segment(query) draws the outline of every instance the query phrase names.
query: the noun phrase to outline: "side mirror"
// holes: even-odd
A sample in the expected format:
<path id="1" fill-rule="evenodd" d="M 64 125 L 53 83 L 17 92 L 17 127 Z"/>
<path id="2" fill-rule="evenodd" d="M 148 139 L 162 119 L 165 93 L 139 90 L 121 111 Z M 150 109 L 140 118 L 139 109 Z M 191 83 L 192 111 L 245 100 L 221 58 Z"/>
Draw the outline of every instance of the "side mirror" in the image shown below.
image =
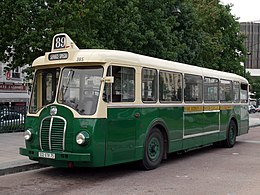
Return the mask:
<path id="1" fill-rule="evenodd" d="M 114 77 L 112 76 L 108 76 L 103 78 L 102 77 L 102 81 L 106 83 L 114 83 Z"/>

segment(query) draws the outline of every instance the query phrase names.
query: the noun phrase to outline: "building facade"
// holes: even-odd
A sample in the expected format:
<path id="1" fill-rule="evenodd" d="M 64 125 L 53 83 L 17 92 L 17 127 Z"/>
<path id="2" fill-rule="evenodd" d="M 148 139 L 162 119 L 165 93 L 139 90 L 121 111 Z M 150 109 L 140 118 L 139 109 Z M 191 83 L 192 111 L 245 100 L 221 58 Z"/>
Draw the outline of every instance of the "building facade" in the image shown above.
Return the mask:
<path id="1" fill-rule="evenodd" d="M 25 75 L 22 72 L 23 69 L 19 67 L 14 70 L 6 72 L 4 70 L 5 64 L 0 62 L 0 108 L 6 107 L 19 106 L 28 106 L 29 96 L 28 88 L 24 80 Z"/>
<path id="2" fill-rule="evenodd" d="M 244 64 L 246 70 L 250 72 L 252 77 L 253 76 L 256 77 L 256 76 L 260 76 L 260 23 L 254 22 L 244 22 L 240 23 L 240 32 L 246 36 L 245 45 L 246 49 L 247 47 L 248 53 L 247 58 Z"/>

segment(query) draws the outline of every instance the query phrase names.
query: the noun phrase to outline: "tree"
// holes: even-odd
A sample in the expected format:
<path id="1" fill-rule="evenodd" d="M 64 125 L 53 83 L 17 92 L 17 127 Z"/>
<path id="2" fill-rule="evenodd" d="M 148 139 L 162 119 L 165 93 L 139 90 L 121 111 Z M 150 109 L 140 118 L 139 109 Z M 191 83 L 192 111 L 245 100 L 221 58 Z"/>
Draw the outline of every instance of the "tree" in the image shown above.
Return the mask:
<path id="1" fill-rule="evenodd" d="M 175 59 L 177 54 L 176 49 L 178 38 L 174 32 L 174 29 L 177 24 L 176 19 L 172 13 L 172 7 L 174 7 L 175 1 L 170 1 L 160 0 L 156 1 L 150 0 L 141 0 L 143 1 L 135 0 L 130 1 L 118 0 L 104 0 L 102 1 L 95 1 L 94 9 L 91 9 L 87 16 L 88 18 L 92 18 L 94 20 L 85 20 L 86 25 L 91 24 L 91 28 L 96 32 L 91 38 L 98 41 L 98 47 L 113 49 L 130 51 L 146 55 L 168 59 Z M 94 45 L 90 45 L 91 48 Z"/>
<path id="2" fill-rule="evenodd" d="M 13 68 L 27 64 L 31 64 L 34 59 L 39 56 L 44 55 L 44 52 L 50 50 L 52 38 L 56 33 L 64 32 L 70 35 L 80 48 L 104 48 L 130 51 L 142 54 L 165 59 L 187 63 L 199 66 L 206 67 L 242 74 L 240 63 L 242 54 L 244 54 L 243 39 L 239 33 L 239 25 L 230 12 L 230 6 L 225 6 L 219 3 L 219 0 L 160 0 L 156 1 L 152 0 L 90 0 L 86 1 L 82 0 L 55 1 L 45 0 L 10 0 L 0 2 L 0 10 L 2 14 L 0 20 L 0 24 L 2 27 L 0 34 L 0 60 L 8 63 L 9 68 Z M 181 14 L 177 15 L 173 12 L 177 8 L 181 9 Z"/>
<path id="3" fill-rule="evenodd" d="M 198 16 L 198 27 L 197 32 L 200 32 L 200 49 L 194 62 L 200 66 L 207 67 L 223 71 L 232 72 L 240 75 L 244 74 L 243 68 L 239 63 L 244 61 L 244 57 L 246 50 L 243 44 L 244 38 L 240 33 L 240 29 L 239 24 L 237 20 L 231 13 L 231 5 L 225 5 L 221 4 L 219 0 L 193 0 L 193 4 L 195 8 L 196 12 Z"/>
<path id="4" fill-rule="evenodd" d="M 1 28 L 0 35 L 0 60 L 7 63 L 9 70 L 19 66 L 23 66 L 26 64 L 31 64 L 34 59 L 44 54 L 45 52 L 50 50 L 53 35 L 60 32 L 68 31 L 71 35 L 81 34 L 80 29 L 76 28 L 78 25 L 82 15 L 86 14 L 85 3 L 84 1 L 76 0 L 63 1 L 21 0 L 9 0 L 0 2 L 0 10 L 1 14 L 0 21 Z"/>

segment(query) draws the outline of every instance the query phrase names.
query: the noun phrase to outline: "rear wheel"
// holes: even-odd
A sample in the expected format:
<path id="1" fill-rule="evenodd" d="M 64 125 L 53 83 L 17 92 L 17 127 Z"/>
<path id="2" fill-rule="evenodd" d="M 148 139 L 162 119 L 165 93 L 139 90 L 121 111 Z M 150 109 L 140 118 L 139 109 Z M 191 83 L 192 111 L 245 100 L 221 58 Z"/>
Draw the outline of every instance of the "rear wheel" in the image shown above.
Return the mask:
<path id="1" fill-rule="evenodd" d="M 141 162 L 141 166 L 143 169 L 148 170 L 154 169 L 160 165 L 163 155 L 164 147 L 163 140 L 163 136 L 161 132 L 158 128 L 153 128 L 146 139 L 144 151 L 144 157 L 142 161 Z"/>
<path id="2" fill-rule="evenodd" d="M 229 125 L 227 133 L 227 136 L 226 141 L 225 139 L 223 143 L 225 147 L 230 148 L 234 146 L 236 142 L 237 130 L 237 126 L 234 120 L 231 120 Z"/>

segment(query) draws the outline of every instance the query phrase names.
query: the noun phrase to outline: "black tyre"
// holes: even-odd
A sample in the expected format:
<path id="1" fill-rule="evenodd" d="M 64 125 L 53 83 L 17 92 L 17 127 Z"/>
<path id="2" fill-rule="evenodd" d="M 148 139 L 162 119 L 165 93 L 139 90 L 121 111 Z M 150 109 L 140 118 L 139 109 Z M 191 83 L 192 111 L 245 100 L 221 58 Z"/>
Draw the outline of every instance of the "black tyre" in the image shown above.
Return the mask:
<path id="1" fill-rule="evenodd" d="M 144 151 L 144 156 L 142 161 L 141 162 L 141 167 L 146 170 L 149 170 L 154 169 L 159 166 L 162 160 L 164 149 L 163 135 L 162 135 L 161 131 L 157 128 L 153 128 L 146 139 Z"/>
<path id="2" fill-rule="evenodd" d="M 227 138 L 228 139 L 224 140 L 223 145 L 228 148 L 232 148 L 234 146 L 236 142 L 237 130 L 237 126 L 234 120 L 231 120 L 228 128 L 227 134 Z"/>

